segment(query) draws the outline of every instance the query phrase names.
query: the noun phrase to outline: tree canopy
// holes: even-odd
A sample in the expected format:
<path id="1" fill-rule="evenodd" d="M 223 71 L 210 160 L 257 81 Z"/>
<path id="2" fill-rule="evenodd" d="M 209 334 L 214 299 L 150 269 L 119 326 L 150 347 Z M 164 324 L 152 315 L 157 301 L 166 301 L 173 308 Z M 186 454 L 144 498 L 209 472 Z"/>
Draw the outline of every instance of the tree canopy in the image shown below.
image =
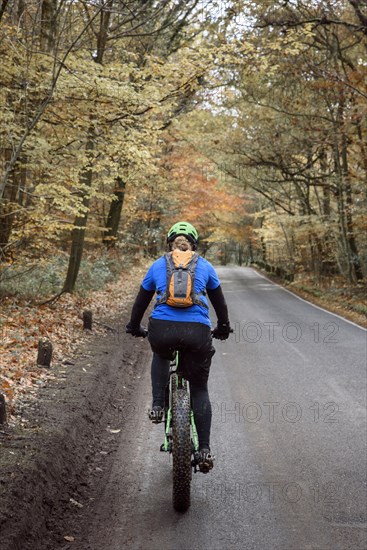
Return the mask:
<path id="1" fill-rule="evenodd" d="M 367 104 L 366 71 L 367 13 L 365 3 L 356 0 L 265 2 L 250 2 L 106 0 L 85 1 L 45 0 L 3 0 L 0 4 L 1 103 L 0 118 L 0 259 L 1 279 L 5 282 L 12 268 L 41 262 L 49 255 L 67 254 L 68 266 L 60 291 L 74 291 L 84 250 L 112 250 L 125 254 L 158 254 L 168 224 L 183 218 L 197 225 L 208 254 L 219 260 L 218 242 L 239 248 L 241 260 L 286 268 L 289 273 L 311 272 L 320 277 L 338 274 L 350 281 L 359 281 L 366 275 L 366 186 L 367 182 L 366 117 Z"/>

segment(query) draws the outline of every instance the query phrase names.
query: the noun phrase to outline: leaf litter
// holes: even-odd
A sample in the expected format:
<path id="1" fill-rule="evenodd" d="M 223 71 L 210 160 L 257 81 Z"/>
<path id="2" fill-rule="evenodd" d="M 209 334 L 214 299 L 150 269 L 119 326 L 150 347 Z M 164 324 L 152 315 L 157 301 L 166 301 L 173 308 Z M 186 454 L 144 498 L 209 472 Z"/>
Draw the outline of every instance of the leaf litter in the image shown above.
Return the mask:
<path id="1" fill-rule="evenodd" d="M 54 304 L 34 305 L 21 298 L 3 298 L 0 319 L 0 391 L 6 398 L 9 421 L 16 421 L 18 403 L 24 398 L 35 399 L 39 388 L 56 377 L 52 370 L 52 365 L 62 365 L 63 370 L 58 373 L 65 376 L 67 368 L 73 368 L 74 363 L 73 359 L 80 344 L 98 334 L 106 334 L 108 330 L 123 331 L 125 326 L 111 327 L 111 318 L 124 313 L 134 297 L 145 270 L 141 265 L 132 270 L 122 271 L 119 277 L 100 290 L 91 292 L 85 297 L 75 294 L 64 294 Z M 51 341 L 53 348 L 51 368 L 37 366 L 38 340 L 44 337 Z M 87 309 L 93 312 L 93 331 L 83 331 L 82 312 Z M 108 319 L 108 324 L 102 322 Z"/>

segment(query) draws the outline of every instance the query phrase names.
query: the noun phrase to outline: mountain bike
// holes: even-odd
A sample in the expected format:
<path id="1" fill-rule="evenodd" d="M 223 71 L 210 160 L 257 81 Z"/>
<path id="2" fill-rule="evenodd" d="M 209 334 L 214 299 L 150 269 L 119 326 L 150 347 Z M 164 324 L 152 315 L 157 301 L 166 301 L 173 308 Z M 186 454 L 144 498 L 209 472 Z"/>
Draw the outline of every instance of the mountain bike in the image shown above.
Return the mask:
<path id="1" fill-rule="evenodd" d="M 175 358 L 170 365 L 169 381 L 166 388 L 164 434 L 164 443 L 160 446 L 161 451 L 171 453 L 173 458 L 173 507 L 178 511 L 183 512 L 187 510 L 190 504 L 192 469 L 196 472 L 200 456 L 199 449 L 199 444 L 191 402 L 189 384 L 180 372 L 181 351 L 176 351 Z"/>
<path id="2" fill-rule="evenodd" d="M 177 349 L 170 366 L 168 383 L 166 387 L 164 413 L 164 442 L 160 447 L 160 451 L 172 454 L 173 460 L 173 507 L 180 512 L 184 512 L 190 507 L 192 470 L 196 473 L 202 466 L 200 462 L 201 456 L 199 449 L 199 443 L 192 406 L 189 383 L 183 376 L 180 370 L 182 351 Z M 144 338 L 149 334 L 145 331 Z M 215 459 L 209 455 L 210 459 Z"/>

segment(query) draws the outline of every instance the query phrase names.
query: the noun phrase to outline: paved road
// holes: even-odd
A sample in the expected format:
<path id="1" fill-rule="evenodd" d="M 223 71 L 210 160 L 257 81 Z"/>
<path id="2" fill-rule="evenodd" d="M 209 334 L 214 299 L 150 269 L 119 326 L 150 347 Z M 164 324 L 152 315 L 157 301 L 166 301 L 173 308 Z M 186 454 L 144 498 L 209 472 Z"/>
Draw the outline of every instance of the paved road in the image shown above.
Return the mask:
<path id="1" fill-rule="evenodd" d="M 136 404 L 126 404 L 126 422 L 123 442 L 102 499 L 95 509 L 88 539 L 80 547 L 93 549 L 195 550 L 200 548 L 234 550 L 252 549 L 307 550 L 363 550 L 367 548 L 366 527 L 366 330 L 313 306 L 278 287 L 249 268 L 218 268 L 235 331 L 232 341 L 217 343 L 210 382 L 213 410 L 212 449 L 217 458 L 214 471 L 207 475 L 197 474 L 193 478 L 192 506 L 185 515 L 176 514 L 171 507 L 171 470 L 168 457 L 158 451 L 162 438 L 162 426 L 150 426 L 146 419 L 146 411 L 150 402 L 149 367 L 139 386 Z"/>

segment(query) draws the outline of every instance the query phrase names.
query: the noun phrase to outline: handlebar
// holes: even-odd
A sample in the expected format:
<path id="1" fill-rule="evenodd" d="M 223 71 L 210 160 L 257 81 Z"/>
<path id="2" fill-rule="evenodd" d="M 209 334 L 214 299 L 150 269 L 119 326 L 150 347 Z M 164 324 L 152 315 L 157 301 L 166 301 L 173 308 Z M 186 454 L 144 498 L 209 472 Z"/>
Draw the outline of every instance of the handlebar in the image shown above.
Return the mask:
<path id="1" fill-rule="evenodd" d="M 148 330 L 143 327 L 141 327 L 141 333 L 138 335 L 134 335 L 137 337 L 146 338 L 148 335 Z M 211 330 L 211 336 L 214 338 L 221 340 L 222 339 L 217 336 L 215 336 L 215 331 L 213 330 Z M 126 333 L 131 334 L 132 334 L 132 331 L 130 329 L 126 328 Z M 234 329 L 231 328 L 229 331 L 230 334 L 234 332 Z"/>

